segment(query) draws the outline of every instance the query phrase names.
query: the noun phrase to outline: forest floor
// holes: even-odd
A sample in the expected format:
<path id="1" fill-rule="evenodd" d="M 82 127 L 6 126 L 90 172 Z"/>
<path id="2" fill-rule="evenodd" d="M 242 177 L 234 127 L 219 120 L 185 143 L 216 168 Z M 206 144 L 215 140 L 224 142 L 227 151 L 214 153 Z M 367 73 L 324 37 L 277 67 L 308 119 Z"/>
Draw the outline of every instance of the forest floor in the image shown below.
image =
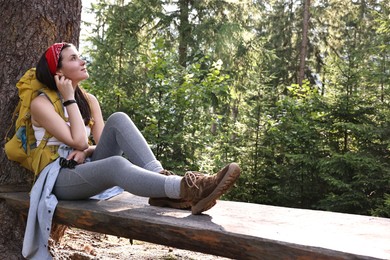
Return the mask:
<path id="1" fill-rule="evenodd" d="M 53 249 L 55 255 L 55 259 L 62 260 L 98 260 L 121 259 L 125 260 L 132 259 L 161 259 L 165 260 L 186 259 L 219 260 L 228 259 L 225 258 L 184 250 L 174 248 L 135 240 L 132 244 L 129 239 L 123 238 L 72 228 L 68 228 L 60 243 Z"/>

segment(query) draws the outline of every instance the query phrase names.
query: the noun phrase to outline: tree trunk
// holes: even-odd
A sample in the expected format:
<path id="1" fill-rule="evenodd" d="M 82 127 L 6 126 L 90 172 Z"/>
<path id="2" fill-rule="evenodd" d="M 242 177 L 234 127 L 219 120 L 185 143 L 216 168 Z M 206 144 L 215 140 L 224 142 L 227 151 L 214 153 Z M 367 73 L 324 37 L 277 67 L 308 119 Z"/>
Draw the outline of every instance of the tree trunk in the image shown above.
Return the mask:
<path id="1" fill-rule="evenodd" d="M 81 0 L 70 0 L 66 1 L 52 0 L 0 0 L 0 9 L 2 13 L 0 20 L 0 66 L 1 70 L 0 77 L 0 126 L 1 146 L 4 147 L 7 131 L 12 124 L 12 113 L 18 101 L 17 90 L 15 86 L 19 78 L 30 68 L 35 66 L 45 49 L 55 42 L 67 41 L 78 46 L 81 16 Z M 0 239 L 0 255 L 2 259 L 21 258 L 21 249 L 24 226 L 17 214 L 10 211 L 4 202 L 0 201 Z M 25 184 L 28 188 L 31 183 L 32 174 L 26 171 L 15 163 L 8 161 L 3 149 L 0 149 L 0 192 L 8 191 L 6 187 Z M 8 137 L 12 136 L 15 128 L 11 128 Z"/>
<path id="2" fill-rule="evenodd" d="M 305 74 L 305 62 L 307 54 L 308 33 L 310 14 L 310 0 L 306 0 L 304 4 L 303 26 L 302 37 L 301 49 L 300 54 L 300 61 L 298 77 L 298 83 L 301 87 Z"/>
<path id="3" fill-rule="evenodd" d="M 190 40 L 190 36 L 191 30 L 189 22 L 189 0 L 180 0 L 179 2 L 180 14 L 179 34 L 179 64 L 184 67 L 186 67 L 187 62 L 188 48 L 188 41 Z"/>

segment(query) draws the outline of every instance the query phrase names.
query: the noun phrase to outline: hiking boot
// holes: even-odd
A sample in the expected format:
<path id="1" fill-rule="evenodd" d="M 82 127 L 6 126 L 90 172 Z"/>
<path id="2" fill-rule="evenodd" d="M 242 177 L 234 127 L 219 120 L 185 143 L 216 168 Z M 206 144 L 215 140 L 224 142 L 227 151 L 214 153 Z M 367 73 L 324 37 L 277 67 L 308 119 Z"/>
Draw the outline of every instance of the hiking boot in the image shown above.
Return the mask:
<path id="1" fill-rule="evenodd" d="M 183 199 L 174 199 L 166 197 L 161 197 L 157 198 L 149 198 L 149 202 L 148 200 L 149 205 L 153 206 L 162 207 L 168 207 L 178 209 L 186 210 L 191 208 L 191 202 L 187 200 Z M 167 170 L 163 170 L 163 171 L 159 173 L 167 176 L 174 175 L 176 175 L 172 172 Z"/>
<path id="2" fill-rule="evenodd" d="M 216 204 L 216 200 L 219 198 L 234 185 L 240 174 L 240 170 L 239 166 L 235 163 L 231 163 L 223 168 L 214 176 L 198 174 L 193 172 L 187 172 L 182 180 L 181 185 L 180 197 L 185 200 L 191 201 L 191 208 L 192 214 L 196 215 L 201 213 L 211 208 Z"/>

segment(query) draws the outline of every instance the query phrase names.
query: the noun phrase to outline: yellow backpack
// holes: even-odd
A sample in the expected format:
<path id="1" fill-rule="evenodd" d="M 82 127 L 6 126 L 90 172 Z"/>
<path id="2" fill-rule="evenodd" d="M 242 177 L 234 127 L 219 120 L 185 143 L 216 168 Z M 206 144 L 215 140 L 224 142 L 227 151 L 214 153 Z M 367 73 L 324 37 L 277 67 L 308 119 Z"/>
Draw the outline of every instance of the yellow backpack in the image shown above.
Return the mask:
<path id="1" fill-rule="evenodd" d="M 48 139 L 53 136 L 46 131 L 45 134 L 39 145 L 37 147 L 31 120 L 30 109 L 31 101 L 39 94 L 44 93 L 52 103 L 57 113 L 65 120 L 64 112 L 61 100 L 57 92 L 48 88 L 36 79 L 35 68 L 30 68 L 18 82 L 16 85 L 19 93 L 19 102 L 14 112 L 12 122 L 15 122 L 15 118 L 17 117 L 15 125 L 15 135 L 5 143 L 5 152 L 9 160 L 15 161 L 19 163 L 24 167 L 34 173 L 36 177 L 43 169 L 47 165 L 58 158 L 58 146 L 46 146 Z"/>

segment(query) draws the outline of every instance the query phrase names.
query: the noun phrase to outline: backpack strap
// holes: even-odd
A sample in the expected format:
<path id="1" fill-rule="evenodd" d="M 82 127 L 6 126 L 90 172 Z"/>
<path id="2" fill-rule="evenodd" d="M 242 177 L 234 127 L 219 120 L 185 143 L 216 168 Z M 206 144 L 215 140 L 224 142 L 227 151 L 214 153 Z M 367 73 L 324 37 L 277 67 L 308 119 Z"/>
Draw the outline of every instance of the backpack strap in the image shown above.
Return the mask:
<path id="1" fill-rule="evenodd" d="M 58 152 L 58 150 L 57 152 L 59 146 L 53 145 L 55 146 L 47 146 L 47 144 L 52 135 L 50 134 L 45 130 L 45 133 L 40 143 L 37 147 L 38 150 L 39 148 L 42 152 L 45 148 L 49 149 L 50 147 L 51 151 L 51 161 L 53 161 L 59 157 Z M 34 184 L 38 177 L 40 172 L 35 172 L 35 170 L 34 169 L 34 173 L 33 184 Z M 41 170 L 43 170 L 42 168 Z"/>

